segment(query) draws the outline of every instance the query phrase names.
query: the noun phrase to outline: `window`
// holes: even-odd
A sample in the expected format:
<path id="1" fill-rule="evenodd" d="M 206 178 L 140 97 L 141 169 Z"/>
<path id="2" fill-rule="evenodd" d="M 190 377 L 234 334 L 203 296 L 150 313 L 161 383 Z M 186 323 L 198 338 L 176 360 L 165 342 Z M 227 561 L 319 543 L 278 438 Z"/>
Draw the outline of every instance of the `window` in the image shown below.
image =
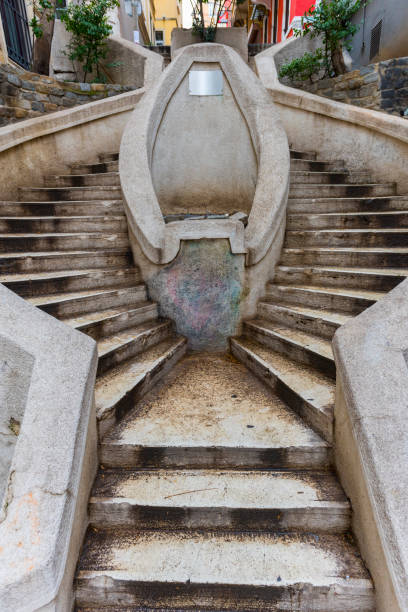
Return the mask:
<path id="1" fill-rule="evenodd" d="M 380 49 L 381 38 L 382 30 L 382 19 L 377 24 L 371 31 L 370 54 L 370 60 L 374 58 L 379 53 Z"/>
<path id="2" fill-rule="evenodd" d="M 286 0 L 285 5 L 285 22 L 284 31 L 285 35 L 288 31 L 290 22 L 290 16 L 291 0 Z"/>
<path id="3" fill-rule="evenodd" d="M 164 31 L 155 30 L 155 41 L 157 46 L 164 46 Z"/>

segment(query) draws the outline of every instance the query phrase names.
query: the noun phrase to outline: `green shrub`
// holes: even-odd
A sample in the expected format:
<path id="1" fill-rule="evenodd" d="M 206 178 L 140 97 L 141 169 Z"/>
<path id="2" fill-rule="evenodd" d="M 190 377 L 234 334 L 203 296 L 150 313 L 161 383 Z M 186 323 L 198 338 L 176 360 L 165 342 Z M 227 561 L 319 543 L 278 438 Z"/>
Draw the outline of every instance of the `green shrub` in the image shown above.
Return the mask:
<path id="1" fill-rule="evenodd" d="M 317 49 L 316 53 L 305 53 L 301 58 L 296 58 L 290 62 L 282 66 L 278 75 L 282 78 L 287 77 L 293 80 L 303 80 L 301 81 L 311 80 L 312 75 L 317 73 L 323 68 L 323 53 L 322 49 Z"/>

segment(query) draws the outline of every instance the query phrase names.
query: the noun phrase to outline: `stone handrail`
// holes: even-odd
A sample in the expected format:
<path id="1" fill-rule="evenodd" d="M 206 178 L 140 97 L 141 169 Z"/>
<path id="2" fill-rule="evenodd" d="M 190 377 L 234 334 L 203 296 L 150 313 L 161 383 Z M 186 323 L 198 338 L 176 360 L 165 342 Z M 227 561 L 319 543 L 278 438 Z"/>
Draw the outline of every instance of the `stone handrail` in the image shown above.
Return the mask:
<path id="1" fill-rule="evenodd" d="M 172 261 L 179 251 L 181 239 L 188 239 L 193 228 L 188 220 L 165 225 L 152 180 L 152 153 L 160 123 L 170 98 L 194 62 L 217 62 L 221 67 L 231 87 L 238 105 L 247 123 L 258 165 L 256 188 L 248 223 L 240 247 L 234 248 L 234 239 L 240 232 L 236 229 L 239 222 L 232 219 L 223 223 L 223 237 L 230 238 L 232 252 L 247 252 L 247 265 L 254 265 L 263 258 L 282 231 L 284 224 L 289 181 L 289 154 L 287 140 L 277 113 L 267 93 L 249 68 L 229 46 L 215 44 L 200 44 L 184 47 L 179 50 L 176 58 L 163 74 L 157 85 L 147 94 L 143 105 L 135 109 L 123 135 L 120 153 L 120 173 L 131 235 L 149 260 L 155 264 L 164 264 Z M 221 230 L 221 224 L 210 221 L 200 223 L 205 236 L 211 235 L 211 224 Z"/>
<path id="2" fill-rule="evenodd" d="M 357 107 L 326 98 L 282 84 L 279 80 L 278 71 L 281 64 L 312 49 L 311 42 L 306 38 L 294 39 L 292 38 L 261 53 L 255 57 L 256 68 L 260 78 L 278 107 L 291 145 L 300 149 L 318 151 L 321 158 L 329 160 L 346 159 L 352 168 L 370 170 L 374 179 L 384 179 L 396 182 L 400 194 L 408 192 L 408 121 L 386 113 Z"/>
<path id="3" fill-rule="evenodd" d="M 408 519 L 408 431 L 407 418 L 408 396 L 408 319 L 406 315 L 408 300 L 408 280 L 406 280 L 373 306 L 341 327 L 335 334 L 334 349 L 338 376 L 335 415 L 335 435 L 336 463 L 343 484 L 354 508 L 354 529 L 376 584 L 378 610 L 390 612 L 408 610 L 408 540 L 406 531 Z"/>
<path id="4" fill-rule="evenodd" d="M 408 404 L 408 324 L 406 314 L 408 299 L 408 281 L 404 281 L 376 304 L 340 328 L 336 333 L 333 345 L 337 370 L 335 417 L 335 462 L 340 478 L 353 507 L 353 530 L 359 542 L 360 549 L 374 579 L 378 612 L 399 612 L 408 610 L 408 541 L 406 536 L 408 479 L 407 472 L 408 456 L 407 445 L 408 431 L 406 411 Z M 291 39 L 256 56 L 255 60 L 258 73 L 278 107 L 292 146 L 301 150 L 317 151 L 321 159 L 346 159 L 352 165 L 370 170 L 375 177 L 397 182 L 400 194 L 408 191 L 408 122 L 398 117 L 341 103 L 284 85 L 279 81 L 278 70 L 281 64 L 310 50 L 305 39 Z"/>
<path id="5" fill-rule="evenodd" d="M 87 499 L 97 465 L 96 419 L 93 404 L 93 393 L 97 361 L 96 344 L 94 340 L 76 331 L 34 307 L 0 284 L 0 396 L 6 402 L 2 410 L 1 423 L 2 429 L 12 428 L 16 437 L 14 451 L 9 457 L 10 470 L 7 477 L 0 521 L 0 609 L 12 612 L 31 612 L 35 610 L 70 610 L 72 605 L 72 581 L 85 526 Z"/>

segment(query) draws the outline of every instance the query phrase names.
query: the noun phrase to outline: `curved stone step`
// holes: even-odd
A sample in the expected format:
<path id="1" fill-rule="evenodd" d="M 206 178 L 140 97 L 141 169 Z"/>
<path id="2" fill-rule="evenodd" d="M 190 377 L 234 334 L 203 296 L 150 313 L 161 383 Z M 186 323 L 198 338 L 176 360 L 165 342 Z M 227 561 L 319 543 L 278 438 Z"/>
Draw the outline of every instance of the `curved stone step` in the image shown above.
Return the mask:
<path id="1" fill-rule="evenodd" d="M 330 444 L 333 439 L 333 420 L 335 393 L 335 385 L 334 381 L 317 370 L 304 365 L 247 337 L 231 338 L 231 353 L 275 392 L 292 409 L 308 424 Z"/>
<path id="2" fill-rule="evenodd" d="M 356 288 L 304 285 L 281 285 L 269 283 L 267 286 L 266 296 L 267 300 L 281 302 L 297 304 L 301 304 L 315 308 L 327 309 L 356 315 L 372 305 L 384 296 L 384 292 L 371 291 Z"/>
<path id="3" fill-rule="evenodd" d="M 278 535 L 266 533 L 174 531 L 95 531 L 91 529 L 88 533 L 88 544 L 80 560 L 76 578 L 76 600 L 78 606 L 93 605 L 114 605 L 121 600 L 128 606 L 178 607 L 188 609 L 199 607 L 273 611 L 293 608 L 294 600 L 298 609 L 329 612 L 369 612 L 375 609 L 373 586 L 366 570 L 353 545 L 345 538 L 339 535 L 295 534 Z"/>
<path id="4" fill-rule="evenodd" d="M 307 185 L 316 185 L 320 184 L 324 185 L 331 184 L 337 185 L 344 184 L 370 183 L 370 174 L 366 171 L 354 171 L 350 172 L 346 170 L 342 171 L 312 171 L 293 169 L 291 165 L 290 177 L 291 187 L 298 184 Z"/>
<path id="5" fill-rule="evenodd" d="M 49 175 L 44 178 L 44 185 L 50 187 L 86 187 L 93 186 L 97 187 L 108 186 L 116 186 L 120 185 L 120 180 L 118 171 L 100 173 L 92 174 L 80 174 L 58 175 Z"/>
<path id="6" fill-rule="evenodd" d="M 327 172 L 346 172 L 345 164 L 344 160 L 325 161 L 308 159 L 298 159 L 292 158 L 290 168 L 295 171 Z"/>
<path id="7" fill-rule="evenodd" d="M 132 256 L 127 244 L 127 248 L 115 249 L 107 249 L 103 251 L 93 250 L 32 252 L 12 253 L 0 253 L 0 270 L 2 274 L 6 272 L 12 274 L 35 273 L 47 272 L 51 270 L 56 272 L 65 270 L 67 266 L 74 270 L 80 270 L 89 268 L 89 264 L 91 260 L 93 268 L 128 267 L 132 264 Z"/>
<path id="8" fill-rule="evenodd" d="M 101 310 L 147 300 L 146 299 L 146 288 L 144 284 L 123 288 L 92 290 L 50 295 L 42 295 L 38 297 L 31 298 L 27 298 L 28 301 L 42 310 L 58 318 L 66 317 L 80 313 L 91 312 L 97 309 Z"/>
<path id="9" fill-rule="evenodd" d="M 41 201 L 45 202 L 50 201 L 70 201 L 93 200 L 118 200 L 122 198 L 121 188 L 118 186 L 89 187 L 84 186 L 80 187 L 23 187 L 19 188 L 19 200 L 23 202 L 26 201 Z"/>
<path id="10" fill-rule="evenodd" d="M 129 328 L 117 332 L 113 335 L 103 338 L 98 341 L 98 359 L 97 376 L 101 376 L 109 370 L 128 360 L 156 344 L 168 338 L 172 334 L 173 328 L 173 323 L 169 320 L 149 320 L 137 326 Z"/>
<path id="11" fill-rule="evenodd" d="M 289 214 L 298 213 L 308 213 L 312 214 L 323 213 L 344 213 L 349 212 L 354 213 L 375 212 L 377 211 L 408 210 L 408 196 L 396 196 L 398 195 L 371 197 L 340 197 L 336 198 L 320 197 L 309 198 L 300 196 L 288 199 L 288 209 Z"/>
<path id="12" fill-rule="evenodd" d="M 408 227 L 408 211 L 395 211 L 391 212 L 367 212 L 363 213 L 359 212 L 315 214 L 308 213 L 300 214 L 289 214 L 287 220 L 287 230 L 294 230 L 344 229 L 380 229 L 401 228 Z"/>
<path id="13" fill-rule="evenodd" d="M 124 212 L 123 203 L 121 199 L 116 200 L 54 201 L 43 202 L 39 201 L 33 202 L 8 202 L 6 201 L 0 202 L 0 217 L 23 217 L 27 218 L 32 217 L 71 217 L 79 216 L 83 217 L 94 216 L 123 216 Z"/>
<path id="14" fill-rule="evenodd" d="M 61 318 L 65 323 L 97 340 L 128 328 L 136 326 L 147 321 L 157 319 L 158 315 L 158 307 L 156 303 L 144 301 L 145 302 L 136 302 L 106 310 L 83 313 L 73 317 Z"/>
<path id="15" fill-rule="evenodd" d="M 73 270 L 68 270 L 56 272 L 46 272 L 34 274 L 28 274 L 0 275 L 0 282 L 19 295 L 23 297 L 30 297 L 46 295 L 51 295 L 57 293 L 79 291 L 98 288 L 108 289 L 108 288 L 124 286 L 128 287 L 140 283 L 141 279 L 139 270 L 134 268 Z"/>
<path id="16" fill-rule="evenodd" d="M 317 370 L 329 377 L 335 379 L 336 374 L 336 370 L 330 341 L 319 336 L 294 328 L 287 327 L 276 323 L 259 319 L 244 322 L 244 333 L 247 337 L 260 343 L 275 351 L 282 353 L 287 357 Z"/>
<path id="17" fill-rule="evenodd" d="M 373 291 L 389 291 L 395 287 L 408 276 L 408 269 L 388 268 L 350 268 L 330 266 L 290 266 L 278 265 L 274 279 L 275 284 L 298 284 L 302 285 L 306 284 L 337 287 L 343 287 L 367 289 Z"/>
<path id="18" fill-rule="evenodd" d="M 91 163 L 87 164 L 87 163 L 82 164 L 80 163 L 71 165 L 71 173 L 75 175 L 82 174 L 92 174 L 109 172 L 118 171 L 118 161 L 106 161 L 108 162 Z"/>
<path id="19" fill-rule="evenodd" d="M 185 338 L 178 336 L 166 339 L 129 361 L 123 363 L 98 378 L 95 387 L 95 402 L 96 406 L 100 440 L 110 428 L 135 407 L 136 403 L 168 373 L 185 353 L 187 346 Z"/>
<path id="20" fill-rule="evenodd" d="M 106 467 L 135 468 L 221 468 L 265 468 L 326 469 L 331 459 L 329 446 L 294 414 L 287 407 L 281 399 L 249 372 L 245 366 L 225 356 L 216 354 L 192 354 L 178 363 L 164 385 L 155 394 L 150 394 L 121 422 L 113 428 L 101 443 L 101 462 Z M 103 397 L 97 380 L 96 393 L 97 408 Z"/>
<path id="21" fill-rule="evenodd" d="M 352 247 L 305 247 L 301 248 L 283 248 L 280 262 L 285 265 L 319 265 L 342 266 L 353 266 L 367 268 L 373 267 L 408 268 L 408 248 L 399 247 L 376 248 L 362 247 L 364 248 Z"/>
<path id="22" fill-rule="evenodd" d="M 223 529 L 260 531 L 267 530 L 288 531 L 292 530 L 337 533 L 348 531 L 350 524 L 350 506 L 335 476 L 327 472 L 270 470 L 266 471 L 172 470 L 100 470 L 89 501 L 90 524 L 95 527 L 105 529 L 128 526 L 137 529 Z"/>
<path id="23" fill-rule="evenodd" d="M 322 184 L 313 185 L 313 184 L 298 183 L 290 186 L 289 194 L 289 198 L 318 198 L 327 197 L 336 198 L 343 197 L 347 198 L 360 197 L 367 197 L 390 196 L 396 195 L 396 183 L 366 184 L 330 184 L 326 185 Z"/>
<path id="24" fill-rule="evenodd" d="M 127 233 L 127 223 L 125 215 L 91 216 L 89 214 L 86 216 L 66 216 L 58 217 L 54 216 L 26 217 L 0 217 L 0 232 L 7 234 L 16 233 L 20 234 L 25 233 L 30 234 L 39 233 L 70 233 L 77 232 L 81 233 L 88 232 Z"/>
<path id="25" fill-rule="evenodd" d="M 266 302 L 261 300 L 258 304 L 257 315 L 262 319 L 286 326 L 291 327 L 331 340 L 336 330 L 350 319 L 351 315 L 346 314 L 333 311 L 290 304 Z"/>
<path id="26" fill-rule="evenodd" d="M 94 232 L 92 233 L 59 233 L 37 234 L 0 234 L 0 253 L 24 252 L 37 251 L 50 251 L 94 249 L 105 249 L 127 247 L 129 246 L 129 239 L 127 233 L 117 233 L 111 234 L 100 232 L 101 233 Z"/>
<path id="27" fill-rule="evenodd" d="M 98 157 L 101 163 L 107 163 L 113 161 L 118 161 L 119 157 L 119 153 L 117 152 L 111 152 L 109 153 L 103 153 L 98 155 Z"/>
<path id="28" fill-rule="evenodd" d="M 301 159 L 312 160 L 316 160 L 317 156 L 316 152 L 311 152 L 299 151 L 294 149 L 290 149 L 290 155 L 291 159 Z"/>
<path id="29" fill-rule="evenodd" d="M 314 247 L 326 246 L 335 247 L 345 247 L 347 246 L 384 248 L 391 247 L 408 247 L 408 228 L 396 229 L 360 229 L 350 230 L 344 229 L 320 230 L 286 231 L 284 248 Z"/>

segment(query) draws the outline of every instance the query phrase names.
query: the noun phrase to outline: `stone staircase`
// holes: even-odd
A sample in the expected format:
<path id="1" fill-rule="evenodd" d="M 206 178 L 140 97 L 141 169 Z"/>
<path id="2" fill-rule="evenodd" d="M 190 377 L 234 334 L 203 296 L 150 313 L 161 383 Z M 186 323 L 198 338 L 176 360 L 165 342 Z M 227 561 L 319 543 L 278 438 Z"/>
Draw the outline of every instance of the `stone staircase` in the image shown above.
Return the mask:
<path id="1" fill-rule="evenodd" d="M 159 318 L 157 305 L 148 300 L 146 288 L 132 259 L 127 231 L 127 226 L 118 179 L 116 154 L 115 173 L 106 172 L 112 164 L 102 160 L 100 164 L 72 168 L 73 174 L 63 177 L 47 177 L 45 187 L 21 188 L 18 202 L 0 202 L 0 282 L 37 307 L 96 340 L 99 354 L 96 388 L 96 406 L 101 437 L 130 406 L 161 378 L 185 352 L 186 340 L 175 334 L 171 321 Z M 77 177 L 78 169 L 84 174 Z"/>
<path id="2" fill-rule="evenodd" d="M 231 339 L 231 355 L 192 354 L 182 358 L 163 381 L 130 408 L 126 416 L 108 431 L 101 444 L 101 465 L 90 500 L 90 525 L 81 555 L 75 582 L 77 609 L 84 612 L 128 610 L 150 612 L 216 611 L 373 612 L 375 608 L 373 585 L 350 533 L 351 509 L 332 467 L 333 412 L 336 370 L 330 342 L 336 328 L 372 304 L 408 276 L 408 196 L 397 196 L 395 184 L 373 184 L 366 172 L 348 172 L 343 162 L 320 162 L 313 153 L 292 151 L 292 175 L 286 237 L 280 264 L 259 305 L 257 318 L 244 324 L 243 336 Z M 112 160 L 103 166 L 81 167 L 80 172 L 116 172 Z M 60 177 L 61 185 L 70 179 Z"/>

